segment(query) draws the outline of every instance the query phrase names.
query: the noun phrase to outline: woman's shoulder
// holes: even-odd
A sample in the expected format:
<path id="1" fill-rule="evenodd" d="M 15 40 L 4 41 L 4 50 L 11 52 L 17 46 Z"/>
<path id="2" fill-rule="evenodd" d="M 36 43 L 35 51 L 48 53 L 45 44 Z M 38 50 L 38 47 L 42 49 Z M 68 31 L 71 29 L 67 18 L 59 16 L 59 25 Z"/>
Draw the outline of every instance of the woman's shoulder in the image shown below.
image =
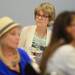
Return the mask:
<path id="1" fill-rule="evenodd" d="M 55 57 L 59 57 L 59 59 L 61 55 L 62 59 L 64 57 L 71 54 L 74 50 L 74 47 L 68 44 L 66 45 L 62 45 L 61 47 L 57 48 L 56 52 L 54 54 Z"/>
<path id="2" fill-rule="evenodd" d="M 26 51 L 22 48 L 17 48 L 17 52 L 18 51 L 21 58 L 27 60 L 25 59 L 30 60 L 31 60 L 29 56 Z"/>
<path id="3" fill-rule="evenodd" d="M 72 53 L 72 49 L 75 50 L 71 47 L 73 46 L 67 45 L 64 45 L 60 46 L 60 47 L 56 49 L 56 53 L 55 51 L 52 57 L 53 58 L 49 58 L 49 63 L 50 65 L 51 61 L 59 64 L 59 63 L 63 63 L 63 60 L 66 59 L 67 56 L 70 55 L 71 51 Z"/>
<path id="4" fill-rule="evenodd" d="M 61 46 L 56 50 L 61 51 L 70 51 L 74 49 L 74 47 L 69 44 L 64 45 Z"/>
<path id="5" fill-rule="evenodd" d="M 25 26 L 22 28 L 21 35 L 22 35 L 26 34 L 24 33 L 29 34 L 35 31 L 36 27 L 36 25 L 27 25 L 29 26 Z"/>
<path id="6" fill-rule="evenodd" d="M 50 72 L 51 70 L 55 70 L 61 72 L 61 69 L 64 69 L 66 67 L 63 65 L 67 65 L 72 61 L 74 60 L 72 60 L 75 56 L 74 47 L 68 44 L 64 45 L 63 45 L 58 48 L 57 49 L 55 53 L 53 55 L 51 59 L 50 57 L 47 63 L 47 71 Z M 73 55 L 74 55 L 74 56 L 73 57 Z M 71 60 L 70 61 L 70 59 L 71 59 Z M 72 63 L 71 62 L 71 64 L 72 64 Z M 59 70 L 59 68 L 60 68 L 60 69 Z"/>
<path id="7" fill-rule="evenodd" d="M 27 25 L 29 26 L 24 26 L 22 30 L 26 30 L 35 28 L 37 26 L 33 25 Z"/>
<path id="8" fill-rule="evenodd" d="M 26 53 L 24 50 L 24 48 L 17 48 L 17 51 L 21 53 Z"/>

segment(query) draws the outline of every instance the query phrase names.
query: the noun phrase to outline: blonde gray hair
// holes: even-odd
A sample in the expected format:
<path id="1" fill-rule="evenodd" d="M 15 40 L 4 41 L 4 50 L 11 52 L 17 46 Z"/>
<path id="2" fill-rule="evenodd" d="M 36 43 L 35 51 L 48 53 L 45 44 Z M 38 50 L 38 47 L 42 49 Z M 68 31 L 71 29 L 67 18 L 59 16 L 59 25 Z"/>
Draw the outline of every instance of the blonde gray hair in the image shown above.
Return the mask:
<path id="1" fill-rule="evenodd" d="M 49 15 L 49 21 L 54 21 L 55 17 L 55 7 L 51 4 L 48 2 L 43 2 L 45 3 L 41 3 L 38 7 L 35 8 L 34 12 L 35 18 L 37 14 L 40 10 L 41 10 Z"/>

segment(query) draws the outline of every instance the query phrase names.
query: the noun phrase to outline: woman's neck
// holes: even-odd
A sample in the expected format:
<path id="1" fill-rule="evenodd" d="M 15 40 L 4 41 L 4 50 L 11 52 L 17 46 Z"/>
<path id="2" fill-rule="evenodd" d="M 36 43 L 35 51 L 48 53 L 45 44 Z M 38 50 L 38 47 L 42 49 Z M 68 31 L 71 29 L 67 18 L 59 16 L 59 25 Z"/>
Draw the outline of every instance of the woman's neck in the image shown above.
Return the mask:
<path id="1" fill-rule="evenodd" d="M 19 64 L 18 64 L 20 60 L 20 57 L 17 51 L 15 51 L 17 50 L 12 48 L 6 47 L 0 47 L 1 52 L 0 50 L 0 56 L 2 60 L 9 68 L 18 72 L 20 71 L 19 66 Z"/>
<path id="2" fill-rule="evenodd" d="M 38 26 L 36 28 L 36 32 L 38 36 L 42 37 L 46 36 L 47 32 L 47 27 L 44 27 L 42 28 Z"/>
<path id="3" fill-rule="evenodd" d="M 10 56 L 11 54 L 11 56 L 16 54 L 16 50 L 12 48 L 6 47 L 2 47 L 1 49 L 4 56 Z"/>

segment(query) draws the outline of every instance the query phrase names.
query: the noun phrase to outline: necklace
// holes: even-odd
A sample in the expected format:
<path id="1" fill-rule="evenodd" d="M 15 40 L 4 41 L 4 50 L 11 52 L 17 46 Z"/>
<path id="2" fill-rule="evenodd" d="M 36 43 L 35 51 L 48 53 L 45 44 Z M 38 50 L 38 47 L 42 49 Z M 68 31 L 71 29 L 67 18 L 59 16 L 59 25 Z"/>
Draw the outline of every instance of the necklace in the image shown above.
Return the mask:
<path id="1" fill-rule="evenodd" d="M 9 58 L 4 55 L 1 49 L 0 52 L 0 58 L 9 68 L 13 70 L 13 68 L 15 68 L 18 63 L 19 65 L 20 60 L 20 56 L 18 52 L 16 50 L 16 54 L 11 56 L 9 56 Z"/>
<path id="2" fill-rule="evenodd" d="M 12 66 L 12 67 L 16 67 L 16 64 L 18 64 L 14 61 L 11 62 Z"/>

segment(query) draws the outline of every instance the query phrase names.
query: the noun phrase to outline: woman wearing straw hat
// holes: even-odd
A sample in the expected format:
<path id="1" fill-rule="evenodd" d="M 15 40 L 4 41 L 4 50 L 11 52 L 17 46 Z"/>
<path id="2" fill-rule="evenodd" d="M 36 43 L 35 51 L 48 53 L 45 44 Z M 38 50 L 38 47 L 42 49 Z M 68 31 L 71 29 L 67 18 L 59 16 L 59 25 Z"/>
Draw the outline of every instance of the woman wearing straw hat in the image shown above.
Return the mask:
<path id="1" fill-rule="evenodd" d="M 21 26 L 13 21 L 11 18 L 7 17 L 4 17 L 0 19 L 0 75 L 20 75 L 18 74 L 23 75 L 25 75 L 24 68 L 25 70 L 25 65 L 31 62 L 31 60 L 28 56 L 25 51 L 20 48 L 17 48 L 19 42 L 19 38 L 21 29 Z"/>

